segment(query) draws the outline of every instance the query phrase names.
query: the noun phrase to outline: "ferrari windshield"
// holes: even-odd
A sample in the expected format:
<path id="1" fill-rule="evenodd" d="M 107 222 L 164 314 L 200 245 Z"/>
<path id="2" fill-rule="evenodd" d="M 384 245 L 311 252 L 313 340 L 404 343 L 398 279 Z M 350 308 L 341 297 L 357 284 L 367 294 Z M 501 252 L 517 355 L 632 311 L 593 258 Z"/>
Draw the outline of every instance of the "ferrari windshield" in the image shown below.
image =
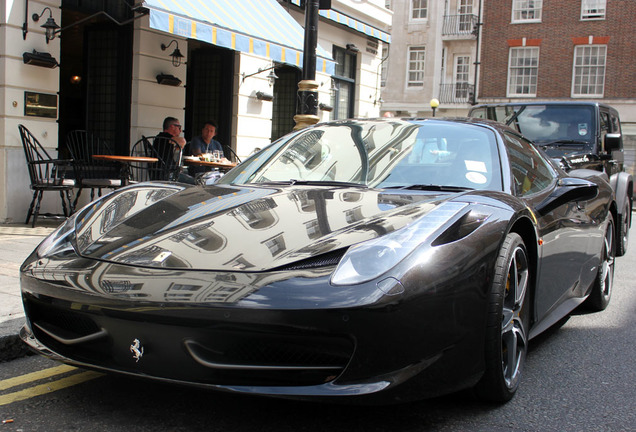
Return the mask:
<path id="1" fill-rule="evenodd" d="M 372 187 L 425 189 L 435 186 L 463 189 L 487 189 L 502 190 L 501 166 L 498 155 L 495 133 L 484 127 L 461 122 L 430 119 L 413 121 L 393 119 L 375 120 L 349 120 L 323 124 L 286 135 L 246 161 L 220 179 L 221 184 L 273 183 L 287 182 L 301 184 L 351 184 Z"/>

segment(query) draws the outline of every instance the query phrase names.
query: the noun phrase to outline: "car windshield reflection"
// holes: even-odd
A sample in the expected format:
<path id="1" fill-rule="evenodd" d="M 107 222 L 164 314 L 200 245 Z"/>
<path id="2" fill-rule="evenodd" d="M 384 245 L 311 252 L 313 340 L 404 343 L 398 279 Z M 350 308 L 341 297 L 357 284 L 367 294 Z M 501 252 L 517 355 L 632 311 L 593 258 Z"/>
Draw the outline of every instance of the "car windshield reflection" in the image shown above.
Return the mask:
<path id="1" fill-rule="evenodd" d="M 502 190 L 502 177 L 495 136 L 489 129 L 467 123 L 450 123 L 433 119 L 419 120 L 392 120 L 363 121 L 349 120 L 314 127 L 287 135 L 244 162 L 239 169 L 227 174 L 218 182 L 228 184 L 271 183 L 313 184 L 322 183 L 334 186 L 365 186 L 377 188 L 406 188 L 426 190 L 444 190 L 439 187 L 474 189 Z"/>

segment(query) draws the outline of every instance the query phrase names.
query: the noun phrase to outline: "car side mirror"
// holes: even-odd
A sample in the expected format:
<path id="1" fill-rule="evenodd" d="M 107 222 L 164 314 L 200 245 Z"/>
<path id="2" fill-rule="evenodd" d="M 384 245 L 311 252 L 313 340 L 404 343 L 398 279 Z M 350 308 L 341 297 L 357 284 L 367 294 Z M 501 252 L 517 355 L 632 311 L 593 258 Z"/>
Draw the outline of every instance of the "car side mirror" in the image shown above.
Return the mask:
<path id="1" fill-rule="evenodd" d="M 590 200 L 597 196 L 598 192 L 598 185 L 590 181 L 584 179 L 573 177 L 567 177 L 559 180 L 556 188 L 549 196 L 536 206 L 536 210 L 542 215 L 544 215 L 566 203 L 577 201 Z"/>
<path id="2" fill-rule="evenodd" d="M 622 137 L 620 133 L 608 133 L 605 136 L 604 144 L 606 153 L 610 153 L 616 150 L 620 150 L 622 146 L 621 147 L 622 141 Z"/>

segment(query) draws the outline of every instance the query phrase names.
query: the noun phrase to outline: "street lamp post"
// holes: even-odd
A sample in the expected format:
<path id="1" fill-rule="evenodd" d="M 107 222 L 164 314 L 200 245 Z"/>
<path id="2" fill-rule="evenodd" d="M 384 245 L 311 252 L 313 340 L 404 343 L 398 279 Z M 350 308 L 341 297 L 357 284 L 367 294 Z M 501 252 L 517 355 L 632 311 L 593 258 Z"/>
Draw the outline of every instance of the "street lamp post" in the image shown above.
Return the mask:
<path id="1" fill-rule="evenodd" d="M 315 81 L 316 75 L 316 52 L 317 44 L 319 8 L 320 0 L 306 0 L 305 5 L 305 27 L 302 80 L 298 85 L 298 90 L 297 113 L 294 117 L 296 124 L 294 131 L 315 124 L 319 121 L 318 113 L 318 91 L 319 83 Z"/>
<path id="2" fill-rule="evenodd" d="M 430 105 L 432 109 L 432 117 L 435 117 L 436 108 L 438 107 L 440 103 L 438 99 L 434 98 L 430 100 Z"/>

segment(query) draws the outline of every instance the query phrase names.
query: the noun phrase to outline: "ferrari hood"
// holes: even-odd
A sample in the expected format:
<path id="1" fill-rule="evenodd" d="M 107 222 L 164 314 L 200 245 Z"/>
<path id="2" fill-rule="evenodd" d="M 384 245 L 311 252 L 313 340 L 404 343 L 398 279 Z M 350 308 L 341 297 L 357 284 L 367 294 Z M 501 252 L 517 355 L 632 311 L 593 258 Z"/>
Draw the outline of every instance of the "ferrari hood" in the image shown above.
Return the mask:
<path id="1" fill-rule="evenodd" d="M 85 208 L 76 221 L 75 245 L 78 253 L 85 257 L 116 263 L 158 268 L 233 271 L 260 271 L 272 269 L 347 247 L 399 229 L 425 214 L 452 195 L 437 196 L 399 191 L 389 193 L 378 190 L 352 187 L 269 186 L 265 185 L 190 187 L 172 184 L 152 184 L 148 183 L 119 190 Z"/>

